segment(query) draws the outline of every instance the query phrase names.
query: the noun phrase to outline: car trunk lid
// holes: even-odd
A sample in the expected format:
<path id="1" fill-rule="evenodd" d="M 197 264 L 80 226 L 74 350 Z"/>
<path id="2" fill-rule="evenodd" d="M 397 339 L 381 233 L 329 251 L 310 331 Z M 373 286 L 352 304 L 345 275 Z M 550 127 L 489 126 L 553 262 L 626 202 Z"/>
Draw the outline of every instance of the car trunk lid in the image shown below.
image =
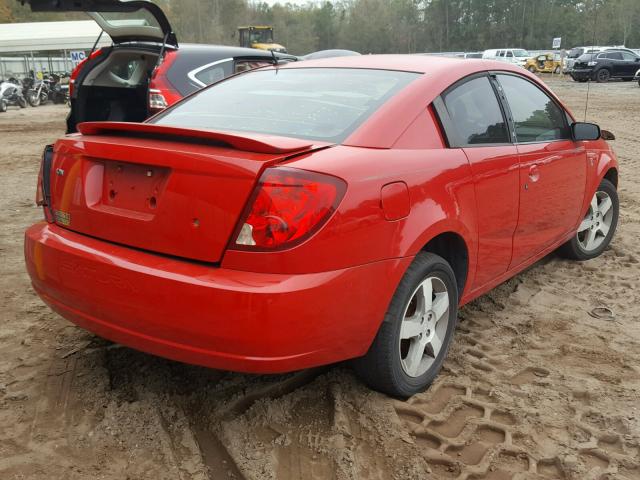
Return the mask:
<path id="1" fill-rule="evenodd" d="M 125 124 L 104 122 L 79 124 L 80 134 L 67 136 L 56 143 L 51 170 L 50 194 L 55 222 L 65 228 L 111 242 L 159 253 L 212 263 L 220 261 L 238 220 L 261 173 L 265 168 L 297 154 L 309 152 L 328 145 L 290 138 L 183 129 L 145 124 Z"/>
<path id="2" fill-rule="evenodd" d="M 85 12 L 110 36 L 114 43 L 119 43 L 141 41 L 162 43 L 176 47 L 178 46 L 177 38 L 163 10 L 157 5 L 149 1 L 141 0 L 122 1 L 118 0 L 18 0 L 23 4 L 28 2 L 33 12 L 67 12 L 78 11 Z"/>

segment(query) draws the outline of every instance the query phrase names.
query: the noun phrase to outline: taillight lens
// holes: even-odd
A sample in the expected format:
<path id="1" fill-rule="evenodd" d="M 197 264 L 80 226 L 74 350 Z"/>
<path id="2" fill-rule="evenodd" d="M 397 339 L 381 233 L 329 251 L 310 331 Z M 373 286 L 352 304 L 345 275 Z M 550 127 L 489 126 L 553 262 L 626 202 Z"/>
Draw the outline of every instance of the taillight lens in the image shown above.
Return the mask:
<path id="1" fill-rule="evenodd" d="M 333 176 L 289 168 L 269 168 L 262 175 L 236 232 L 232 248 L 247 250 L 275 250 L 290 247 L 302 242 L 318 230 L 329 218 L 336 209 L 346 190 L 346 185 L 344 181 Z"/>
<path id="2" fill-rule="evenodd" d="M 177 56 L 177 51 L 171 50 L 166 51 L 160 64 L 156 67 L 152 73 L 149 86 L 148 105 L 150 113 L 156 113 L 172 105 L 183 98 L 181 94 L 176 90 L 167 77 L 167 73 Z"/>

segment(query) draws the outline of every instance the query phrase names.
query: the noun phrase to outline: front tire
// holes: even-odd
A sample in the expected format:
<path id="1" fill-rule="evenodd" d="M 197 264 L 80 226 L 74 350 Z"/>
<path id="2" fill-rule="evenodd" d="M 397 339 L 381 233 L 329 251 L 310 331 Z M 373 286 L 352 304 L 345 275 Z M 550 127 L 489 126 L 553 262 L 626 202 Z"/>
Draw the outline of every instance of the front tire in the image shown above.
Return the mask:
<path id="1" fill-rule="evenodd" d="M 441 368 L 452 340 L 457 321 L 458 292 L 454 272 L 444 259 L 432 253 L 423 252 L 418 254 L 398 285 L 382 324 L 367 354 L 354 361 L 354 368 L 362 380 L 372 388 L 395 397 L 406 398 L 425 390 L 434 380 Z"/>
<path id="2" fill-rule="evenodd" d="M 611 77 L 611 74 L 609 70 L 605 68 L 602 68 L 596 72 L 595 76 L 598 83 L 605 83 L 609 81 Z"/>
<path id="3" fill-rule="evenodd" d="M 33 107 L 36 107 L 40 105 L 40 96 L 34 91 L 30 91 L 27 95 L 28 100 L 29 104 Z"/>
<path id="4" fill-rule="evenodd" d="M 571 259 L 582 261 L 598 257 L 609 245 L 616 231 L 619 215 L 619 201 L 616 188 L 609 180 L 603 179 L 592 199 L 588 211 L 580 224 L 576 233 L 572 239 L 560 248 L 559 252 L 564 256 Z"/>
<path id="5" fill-rule="evenodd" d="M 4 99 L 0 99 L 0 113 L 3 113 L 7 111 L 7 105 Z"/>
<path id="6" fill-rule="evenodd" d="M 23 97 L 19 97 L 18 100 L 18 104 L 20 108 L 26 108 L 27 106 L 27 100 Z"/>

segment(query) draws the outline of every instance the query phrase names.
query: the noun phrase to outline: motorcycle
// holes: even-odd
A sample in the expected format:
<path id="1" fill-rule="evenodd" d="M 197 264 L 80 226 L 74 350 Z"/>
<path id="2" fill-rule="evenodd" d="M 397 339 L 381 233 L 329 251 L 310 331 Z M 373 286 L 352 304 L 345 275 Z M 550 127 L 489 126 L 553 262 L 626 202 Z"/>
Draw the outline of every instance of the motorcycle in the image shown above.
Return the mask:
<path id="1" fill-rule="evenodd" d="M 18 106 L 21 108 L 27 108 L 27 101 L 23 95 L 20 83 L 14 79 L 10 79 L 1 83 L 0 84 L 0 98 L 5 105 L 5 112 L 6 110 L 6 106 Z"/>
<path id="2" fill-rule="evenodd" d="M 49 96 L 51 100 L 53 100 L 54 104 L 63 104 L 68 102 L 69 98 L 69 88 L 68 84 L 64 84 L 60 81 L 66 76 L 61 77 L 55 74 L 51 74 L 49 81 L 50 81 L 49 88 L 50 91 Z"/>
<path id="3" fill-rule="evenodd" d="M 40 81 L 35 83 L 34 83 L 33 87 L 28 91 L 27 98 L 29 103 L 32 107 L 36 107 L 42 104 L 46 104 L 49 100 L 50 90 L 50 82 L 47 78 Z"/>

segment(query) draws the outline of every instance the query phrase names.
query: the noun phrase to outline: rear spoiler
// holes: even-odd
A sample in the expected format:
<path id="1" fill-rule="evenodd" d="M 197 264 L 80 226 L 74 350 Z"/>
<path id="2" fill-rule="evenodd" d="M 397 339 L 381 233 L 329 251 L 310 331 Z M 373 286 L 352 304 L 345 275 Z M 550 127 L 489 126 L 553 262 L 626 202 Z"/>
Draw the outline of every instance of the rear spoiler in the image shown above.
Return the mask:
<path id="1" fill-rule="evenodd" d="M 224 132 L 211 130 L 182 128 L 145 123 L 105 122 L 87 122 L 78 124 L 78 131 L 84 135 L 95 135 L 112 134 L 120 132 L 128 133 L 132 136 L 145 136 L 163 138 L 171 137 L 184 139 L 209 140 L 216 143 L 224 143 L 236 149 L 250 152 L 270 154 L 290 153 L 329 146 L 329 143 L 317 142 L 300 139 L 262 134 L 238 132 Z"/>

